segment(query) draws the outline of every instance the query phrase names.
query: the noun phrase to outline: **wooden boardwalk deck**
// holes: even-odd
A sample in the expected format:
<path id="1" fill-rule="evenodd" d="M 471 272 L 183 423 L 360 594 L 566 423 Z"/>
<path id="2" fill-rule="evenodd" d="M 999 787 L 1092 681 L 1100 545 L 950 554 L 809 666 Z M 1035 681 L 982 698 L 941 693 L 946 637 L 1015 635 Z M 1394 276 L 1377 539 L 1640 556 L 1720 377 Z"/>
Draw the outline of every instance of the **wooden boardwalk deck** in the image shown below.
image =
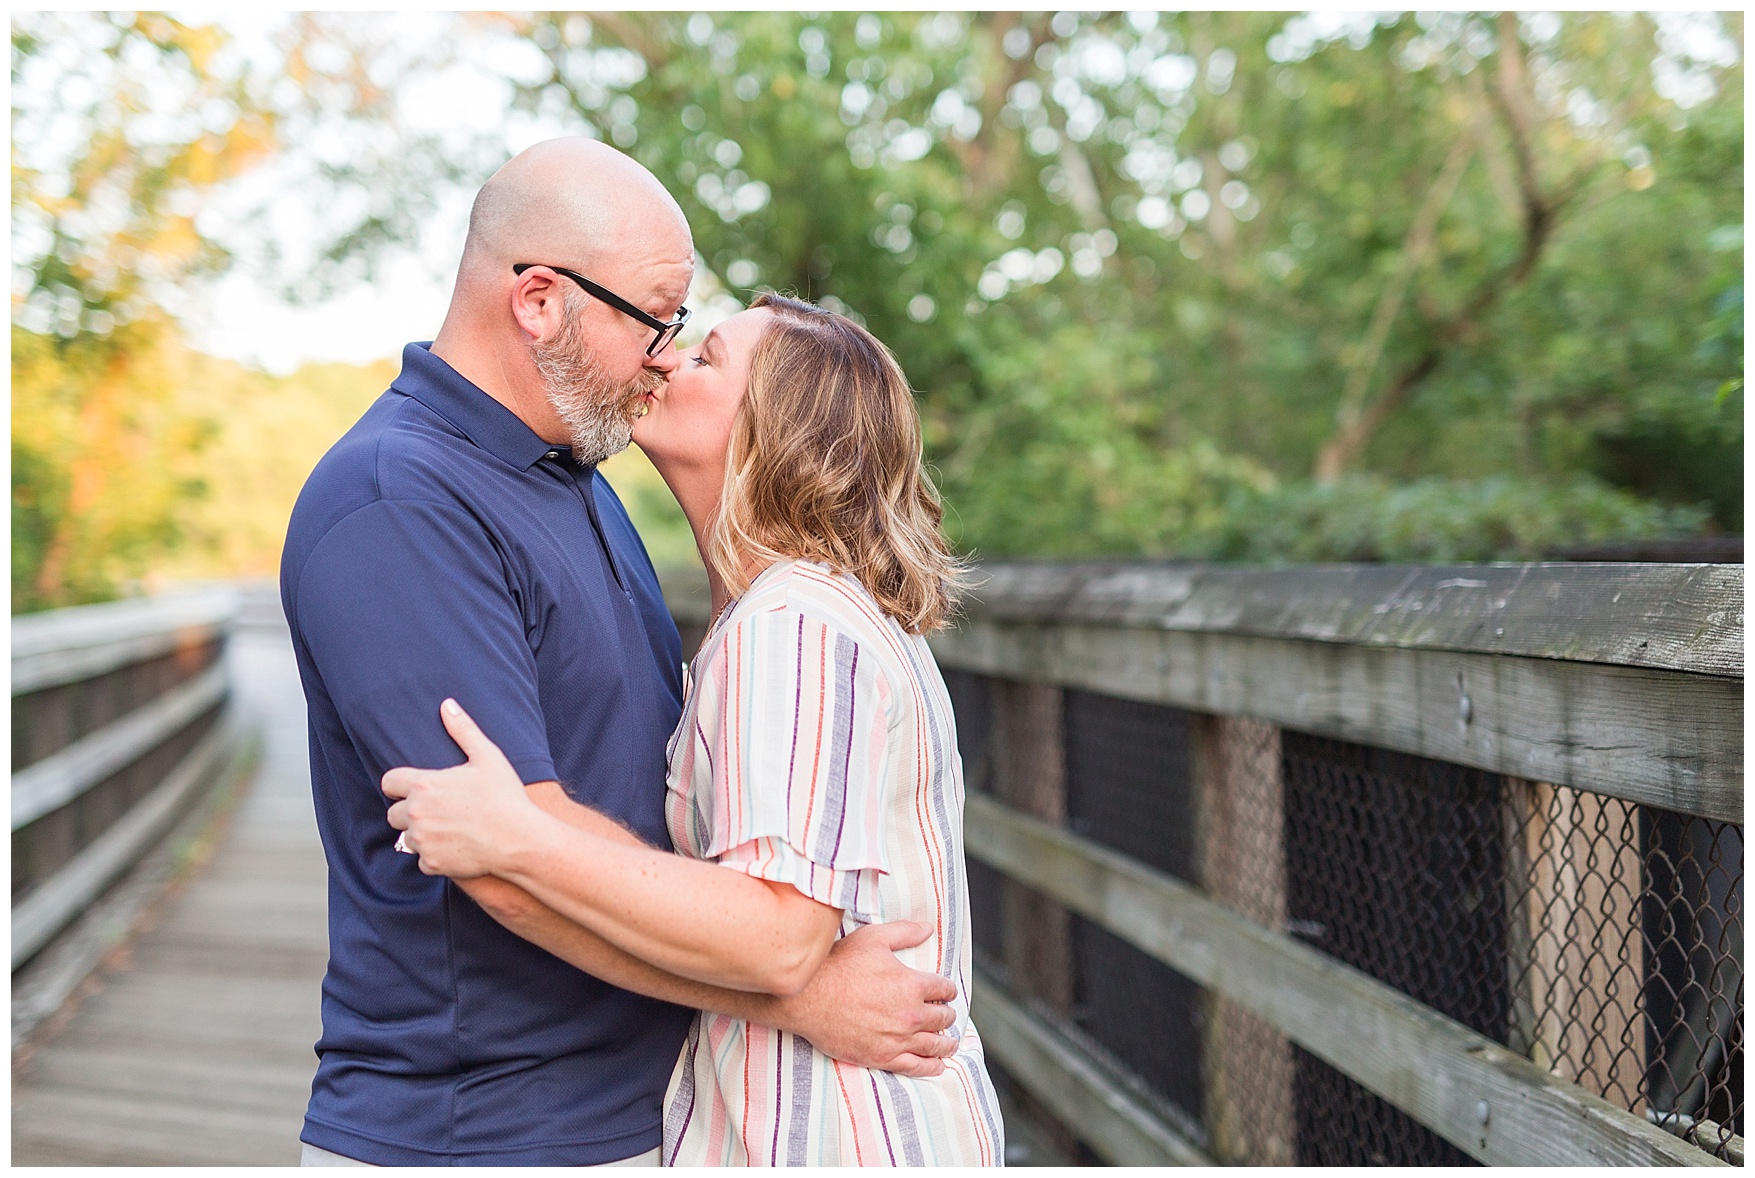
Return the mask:
<path id="1" fill-rule="evenodd" d="M 319 990 L 326 960 L 325 867 L 310 805 L 303 701 L 285 629 L 251 626 L 234 636 L 230 655 L 240 701 L 261 717 L 265 745 L 261 766 L 210 860 L 182 883 L 161 907 L 156 920 L 100 975 L 99 984 L 31 1049 L 14 1073 L 12 1116 L 13 1165 L 297 1165 L 299 1131 L 316 1061 L 311 1047 L 319 1034 Z"/>

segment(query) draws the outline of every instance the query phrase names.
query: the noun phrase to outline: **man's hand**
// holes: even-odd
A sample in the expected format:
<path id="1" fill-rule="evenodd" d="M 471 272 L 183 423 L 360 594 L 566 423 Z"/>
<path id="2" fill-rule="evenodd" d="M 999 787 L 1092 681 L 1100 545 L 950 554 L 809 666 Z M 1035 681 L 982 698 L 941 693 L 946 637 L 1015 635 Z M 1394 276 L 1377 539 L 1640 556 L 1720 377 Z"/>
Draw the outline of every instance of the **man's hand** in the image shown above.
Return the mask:
<path id="1" fill-rule="evenodd" d="M 771 1013 L 758 1019 L 807 1038 L 819 1051 L 846 1063 L 917 1077 L 936 1076 L 944 1071 L 943 1059 L 956 1052 L 960 1040 L 942 1033 L 955 1019 L 947 1003 L 957 995 L 951 980 L 904 967 L 893 951 L 919 945 L 931 935 L 930 927 L 907 921 L 863 927 L 836 942 L 829 956 L 800 995 L 785 999 L 772 999 Z"/>

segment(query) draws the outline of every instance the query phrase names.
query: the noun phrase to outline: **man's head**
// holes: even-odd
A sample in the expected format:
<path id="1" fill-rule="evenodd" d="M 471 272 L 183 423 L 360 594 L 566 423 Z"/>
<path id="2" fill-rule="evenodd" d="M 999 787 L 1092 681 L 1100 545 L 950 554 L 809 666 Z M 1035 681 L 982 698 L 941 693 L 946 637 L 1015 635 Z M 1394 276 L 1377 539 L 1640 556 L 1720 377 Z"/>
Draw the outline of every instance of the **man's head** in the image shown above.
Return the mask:
<path id="1" fill-rule="evenodd" d="M 475 201 L 452 305 L 434 351 L 510 408 L 547 441 L 571 443 L 577 461 L 595 462 L 626 447 L 634 409 L 677 363 L 673 347 L 648 355 L 655 331 L 645 323 L 584 290 L 551 266 L 572 270 L 655 318 L 668 323 L 680 308 L 693 273 L 693 244 L 681 209 L 654 176 L 631 158 L 593 139 L 574 137 L 540 142 L 511 160 L 485 184 Z"/>

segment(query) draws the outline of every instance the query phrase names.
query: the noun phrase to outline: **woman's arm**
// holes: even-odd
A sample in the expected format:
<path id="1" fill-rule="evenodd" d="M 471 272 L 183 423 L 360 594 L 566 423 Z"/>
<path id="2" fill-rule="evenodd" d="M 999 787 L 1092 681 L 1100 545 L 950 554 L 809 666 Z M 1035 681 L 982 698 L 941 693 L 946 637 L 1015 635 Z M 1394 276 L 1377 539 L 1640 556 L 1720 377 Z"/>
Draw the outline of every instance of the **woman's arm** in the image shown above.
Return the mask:
<path id="1" fill-rule="evenodd" d="M 395 769 L 384 776 L 384 793 L 399 800 L 390 810 L 391 824 L 407 832 L 404 844 L 420 855 L 422 871 L 462 879 L 491 874 L 518 885 L 551 909 L 619 949 L 667 973 L 726 988 L 787 996 L 799 994 L 827 957 L 842 918 L 839 911 L 810 899 L 789 885 L 756 879 L 706 862 L 690 860 L 600 832 L 577 829 L 536 807 L 506 759 L 453 700 L 441 707 L 443 722 L 470 760 L 448 770 Z"/>

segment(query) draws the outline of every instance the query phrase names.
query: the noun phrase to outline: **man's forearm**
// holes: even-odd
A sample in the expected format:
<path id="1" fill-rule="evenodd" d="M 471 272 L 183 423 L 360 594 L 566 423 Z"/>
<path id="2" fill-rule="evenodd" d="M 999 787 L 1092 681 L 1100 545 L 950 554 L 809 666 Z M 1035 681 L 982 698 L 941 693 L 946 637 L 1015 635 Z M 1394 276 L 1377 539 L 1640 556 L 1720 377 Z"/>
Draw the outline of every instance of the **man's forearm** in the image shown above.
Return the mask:
<path id="1" fill-rule="evenodd" d="M 546 906 L 515 885 L 494 877 L 455 881 L 476 902 L 507 929 L 587 973 L 617 987 L 652 998 L 770 1026 L 780 1026 L 783 1006 L 771 995 L 727 989 L 674 975 L 635 957 Z"/>

